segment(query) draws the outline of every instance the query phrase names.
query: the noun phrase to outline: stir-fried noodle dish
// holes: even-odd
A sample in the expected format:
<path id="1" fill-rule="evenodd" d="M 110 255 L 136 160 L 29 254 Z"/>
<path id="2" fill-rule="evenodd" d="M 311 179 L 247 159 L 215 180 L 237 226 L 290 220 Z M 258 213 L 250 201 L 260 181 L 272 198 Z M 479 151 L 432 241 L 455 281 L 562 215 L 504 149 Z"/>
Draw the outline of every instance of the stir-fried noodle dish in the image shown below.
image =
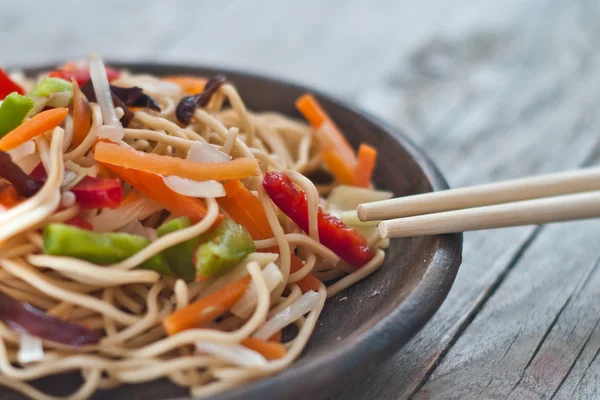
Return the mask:
<path id="1" fill-rule="evenodd" d="M 387 243 L 377 233 L 376 222 L 361 222 L 355 213 L 357 204 L 390 198 L 392 193 L 375 190 L 370 182 L 378 151 L 365 142 L 355 151 L 314 97 L 308 93 L 297 98 L 296 107 L 307 122 L 266 110 L 248 110 L 234 85 L 224 76 L 151 76 L 105 66 L 102 60 L 94 56 L 85 61 L 69 62 L 36 77 L 0 70 L 0 378 L 0 385 L 34 399 L 56 399 L 32 385 L 36 379 L 67 373 L 80 374 L 83 383 L 67 399 L 87 399 L 100 390 L 165 378 L 199 396 L 208 396 L 284 370 L 298 358 L 312 335 L 325 301 L 381 267 Z M 320 174 L 320 185 L 310 180 Z"/>

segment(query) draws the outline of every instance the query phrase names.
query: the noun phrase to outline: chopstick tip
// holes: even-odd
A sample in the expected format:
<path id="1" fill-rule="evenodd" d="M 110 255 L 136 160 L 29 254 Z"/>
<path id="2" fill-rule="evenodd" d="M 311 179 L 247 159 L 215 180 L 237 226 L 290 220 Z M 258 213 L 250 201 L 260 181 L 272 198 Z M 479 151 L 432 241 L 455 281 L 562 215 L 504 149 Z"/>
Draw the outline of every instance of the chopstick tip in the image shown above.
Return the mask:
<path id="1" fill-rule="evenodd" d="M 359 204 L 357 207 L 357 215 L 360 221 L 366 221 L 367 215 L 366 217 L 366 212 L 365 208 L 363 204 Z"/>
<path id="2" fill-rule="evenodd" d="M 389 228 L 386 223 L 387 222 L 383 221 L 379 223 L 377 228 L 379 234 L 382 239 L 389 238 Z"/>

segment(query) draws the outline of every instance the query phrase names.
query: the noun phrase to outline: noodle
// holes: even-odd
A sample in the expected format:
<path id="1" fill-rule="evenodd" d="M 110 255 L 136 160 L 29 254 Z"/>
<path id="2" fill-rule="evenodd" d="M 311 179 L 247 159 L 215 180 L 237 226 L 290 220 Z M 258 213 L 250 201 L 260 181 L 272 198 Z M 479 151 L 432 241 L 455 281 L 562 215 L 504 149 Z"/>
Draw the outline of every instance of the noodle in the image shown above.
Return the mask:
<path id="1" fill-rule="evenodd" d="M 76 185 L 68 175 L 63 187 L 65 165 L 93 169 L 93 177 L 112 177 L 109 170 L 95 161 L 93 149 L 106 125 L 104 108 L 91 101 L 91 128 L 78 146 L 73 148 L 76 119 L 70 112 L 61 126 L 35 138 L 37 164 L 41 161 L 47 177 L 39 191 L 6 211 L 0 207 L 0 293 L 35 307 L 50 316 L 94 330 L 101 337 L 98 343 L 75 347 L 42 338 L 44 356 L 39 360 L 21 365 L 17 362 L 21 336 L 5 321 L 0 319 L 0 385 L 37 400 L 89 399 L 98 390 L 167 378 L 175 384 L 190 389 L 192 396 L 209 396 L 285 369 L 299 357 L 314 330 L 326 300 L 377 270 L 384 263 L 383 240 L 374 233 L 367 240 L 375 256 L 358 270 L 353 268 L 322 243 L 319 221 L 321 198 L 339 184 L 319 186 L 303 175 L 318 171 L 322 164 L 313 129 L 306 124 L 273 112 L 250 113 L 235 87 L 227 82 L 218 88 L 206 106 L 194 110 L 192 123 L 186 127 L 177 122 L 177 105 L 184 94 L 176 85 L 148 75 L 136 75 L 123 71 L 113 85 L 125 87 L 141 86 L 162 107 L 160 112 L 137 108 L 118 145 L 142 152 L 185 159 L 193 143 L 201 142 L 232 157 L 257 159 L 261 176 L 244 179 L 242 183 L 260 202 L 271 234 L 250 240 L 258 252 L 250 254 L 228 273 L 204 282 L 190 282 L 140 267 L 172 248 L 208 235 L 229 213 L 220 206 L 220 200 L 209 196 L 203 197 L 206 213 L 192 224 L 161 236 L 158 226 L 176 217 L 163 209 L 157 199 L 145 193 L 138 193 L 134 182 L 121 183 L 123 191 L 133 196 L 115 209 L 87 209 L 76 202 Z M 72 257 L 45 253 L 46 237 L 39 232 L 49 224 L 68 224 L 75 219 L 83 220 L 97 232 L 135 232 L 147 238 L 148 244 L 133 254 L 102 264 Z M 198 342 L 207 342 L 219 346 L 240 346 L 268 321 L 298 304 L 305 296 L 302 281 L 308 278 L 316 278 L 325 283 L 315 286 L 310 311 L 285 322 L 298 328 L 297 334 L 282 345 L 285 350 L 283 357 L 259 364 L 230 363 L 212 354 L 198 353 L 193 346 Z M 235 274 L 238 279 L 248 275 L 255 294 L 251 314 L 227 313 L 205 325 L 167 335 L 162 320 L 229 285 Z M 284 172 L 298 188 L 306 193 L 308 235 L 274 205 L 262 183 L 263 174 L 275 170 Z M 38 391 L 30 381 L 67 372 L 80 373 L 83 383 L 70 396 L 57 397 Z M 118 107 L 114 111 L 119 118 L 129 111 Z M 292 257 L 299 257 L 302 266 L 293 265 Z M 274 268 L 278 281 L 266 271 Z"/>

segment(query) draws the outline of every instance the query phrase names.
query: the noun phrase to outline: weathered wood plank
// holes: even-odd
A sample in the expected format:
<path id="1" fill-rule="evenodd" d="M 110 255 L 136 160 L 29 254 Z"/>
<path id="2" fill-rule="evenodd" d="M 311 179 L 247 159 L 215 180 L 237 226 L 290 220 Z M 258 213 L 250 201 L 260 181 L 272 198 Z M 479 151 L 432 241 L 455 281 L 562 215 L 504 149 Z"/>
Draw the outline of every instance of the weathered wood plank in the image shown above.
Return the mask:
<path id="1" fill-rule="evenodd" d="M 582 10 L 560 2 L 540 4 L 523 6 L 523 13 L 504 25 L 497 24 L 486 31 L 470 30 L 472 24 L 466 23 L 459 33 L 452 31 L 440 36 L 407 60 L 400 70 L 360 98 L 361 105 L 400 124 L 413 128 L 413 138 L 424 145 L 454 186 L 465 185 L 575 167 L 583 162 L 596 143 L 598 120 L 594 115 L 599 99 L 594 90 L 586 90 L 599 82 L 600 76 L 594 69 L 597 59 L 594 42 L 582 38 L 585 24 L 578 21 Z M 435 317 L 419 336 L 381 369 L 367 378 L 371 385 L 351 384 L 343 394 L 354 394 L 360 398 L 402 398 L 411 393 L 429 373 L 460 332 L 476 314 L 481 303 L 486 301 L 493 288 L 513 266 L 508 260 L 517 258 L 534 231 L 532 227 L 465 234 L 464 261 L 450 296 Z M 437 63 L 430 74 L 425 66 Z M 461 386 L 457 379 L 445 383 Z M 561 56 L 566 62 L 553 62 Z M 525 25 L 524 20 L 537 21 Z"/>

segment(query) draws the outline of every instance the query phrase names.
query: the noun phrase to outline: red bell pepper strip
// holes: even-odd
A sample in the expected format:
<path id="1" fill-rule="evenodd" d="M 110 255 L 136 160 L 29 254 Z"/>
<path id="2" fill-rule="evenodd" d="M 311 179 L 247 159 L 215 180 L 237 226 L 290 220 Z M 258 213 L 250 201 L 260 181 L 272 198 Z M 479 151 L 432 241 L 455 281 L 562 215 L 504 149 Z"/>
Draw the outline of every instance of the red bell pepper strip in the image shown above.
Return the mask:
<path id="1" fill-rule="evenodd" d="M 8 75 L 4 70 L 0 68 L 0 100 L 2 100 L 11 93 L 16 92 L 21 95 L 25 94 L 25 90 L 19 85 L 10 79 Z"/>
<path id="2" fill-rule="evenodd" d="M 83 209 L 110 208 L 117 208 L 121 203 L 123 199 L 123 192 L 120 179 L 115 179 L 97 178 L 86 176 L 83 180 L 70 190 L 75 194 L 77 204 Z"/>
<path id="3" fill-rule="evenodd" d="M 80 87 L 84 85 L 90 78 L 89 68 L 85 67 L 81 67 L 76 65 L 72 63 L 68 63 L 60 67 L 56 70 L 49 73 L 48 77 L 54 77 L 62 79 L 71 82 L 71 79 L 75 79 L 77 83 Z M 120 72 L 108 66 L 106 66 L 107 77 L 109 82 L 116 79 L 120 76 Z"/>
<path id="4" fill-rule="evenodd" d="M 319 207 L 318 216 L 318 222 L 319 238 L 322 244 L 330 249 L 341 258 L 356 268 L 360 268 L 373 258 L 374 254 L 367 244 L 365 239 L 355 230 L 347 227 L 338 219 L 326 213 Z M 308 214 L 308 205 L 305 193 L 297 188 L 285 174 L 278 172 L 269 172 L 264 176 L 263 185 L 273 202 L 304 231 L 308 233 L 309 229 Z"/>
<path id="5" fill-rule="evenodd" d="M 93 230 L 93 225 L 79 216 L 76 216 L 64 222 L 64 224 L 65 224 L 88 230 Z"/>

